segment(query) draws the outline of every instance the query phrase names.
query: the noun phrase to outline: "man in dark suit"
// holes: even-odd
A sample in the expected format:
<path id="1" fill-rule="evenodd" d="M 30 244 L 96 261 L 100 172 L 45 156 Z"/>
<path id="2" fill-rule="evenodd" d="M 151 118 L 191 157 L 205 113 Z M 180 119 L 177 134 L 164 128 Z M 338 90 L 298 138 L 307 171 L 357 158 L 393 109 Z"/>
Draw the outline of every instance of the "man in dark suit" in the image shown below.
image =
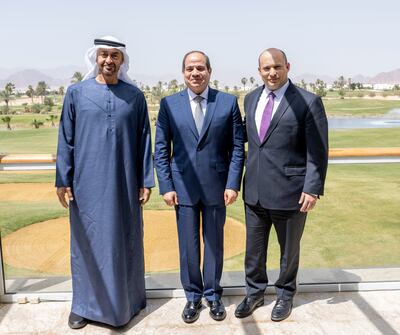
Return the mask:
<path id="1" fill-rule="evenodd" d="M 290 315 L 296 288 L 296 280 L 299 264 L 300 241 L 304 228 L 307 212 L 313 209 L 319 196 L 323 195 L 328 158 L 328 130 L 326 116 L 321 98 L 292 84 L 288 77 L 290 66 L 283 51 L 271 47 L 259 55 L 259 72 L 265 85 L 254 90 L 245 97 L 244 105 L 246 117 L 246 130 L 248 141 L 248 152 L 244 182 L 244 193 L 246 224 L 246 250 L 245 263 L 246 285 L 246 296 L 234 313 L 239 318 L 251 315 L 253 310 L 264 304 L 264 294 L 268 281 L 266 270 L 266 255 L 270 230 L 273 225 L 276 231 L 281 251 L 279 279 L 275 282 L 277 301 L 270 316 L 273 321 L 281 321 Z"/>
<path id="2" fill-rule="evenodd" d="M 242 121 L 236 97 L 213 89 L 208 86 L 212 70 L 208 56 L 199 51 L 191 51 L 184 56 L 182 70 L 187 89 L 162 99 L 156 127 L 155 152 L 155 164 L 161 193 L 165 202 L 170 206 L 175 206 L 178 230 L 181 280 L 187 299 L 187 303 L 182 314 L 183 320 L 188 324 L 198 319 L 204 295 L 210 308 L 210 316 L 217 321 L 222 320 L 227 316 L 221 299 L 222 289 L 220 285 L 223 263 L 223 232 L 226 215 L 226 207 L 236 200 L 240 187 L 244 158 Z M 200 215 L 202 224 L 204 247 L 203 271 L 200 270 Z"/>

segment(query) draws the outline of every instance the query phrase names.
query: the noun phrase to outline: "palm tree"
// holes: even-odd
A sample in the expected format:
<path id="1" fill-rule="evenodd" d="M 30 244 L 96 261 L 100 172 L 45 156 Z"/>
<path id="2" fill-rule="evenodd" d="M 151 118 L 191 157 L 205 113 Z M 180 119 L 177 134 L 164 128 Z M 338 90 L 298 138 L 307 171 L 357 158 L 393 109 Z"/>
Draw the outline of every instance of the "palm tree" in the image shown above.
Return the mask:
<path id="1" fill-rule="evenodd" d="M 152 87 L 152 89 L 151 93 L 153 98 L 155 98 L 156 102 L 160 102 L 161 99 L 163 94 L 162 91 L 162 82 L 160 81 L 157 86 Z"/>
<path id="2" fill-rule="evenodd" d="M 51 121 L 51 127 L 55 127 L 55 125 L 54 121 L 57 120 L 58 116 L 56 115 L 49 115 L 49 117 L 45 120 L 50 121 Z"/>
<path id="3" fill-rule="evenodd" d="M 47 93 L 48 85 L 44 82 L 46 81 L 41 81 L 39 82 L 38 83 L 35 91 L 36 95 L 37 95 L 41 97 L 42 103 L 44 102 L 44 97 Z"/>
<path id="4" fill-rule="evenodd" d="M 4 116 L 6 117 L 2 117 L 1 119 L 5 124 L 6 122 L 7 130 L 12 130 L 10 124 L 12 118 L 9 116 Z"/>
<path id="5" fill-rule="evenodd" d="M 255 78 L 254 77 L 250 77 L 249 80 L 252 86 L 253 87 L 255 80 Z"/>
<path id="6" fill-rule="evenodd" d="M 32 125 L 33 125 L 35 129 L 40 129 L 38 128 L 44 124 L 42 121 L 41 121 L 34 119 L 31 124 Z"/>
<path id="7" fill-rule="evenodd" d="M 315 83 L 315 93 L 321 97 L 322 97 L 326 96 L 327 92 L 326 87 L 327 87 L 326 83 L 322 80 L 321 79 L 317 79 Z"/>
<path id="8" fill-rule="evenodd" d="M 84 76 L 83 75 L 81 72 L 77 71 L 78 72 L 75 72 L 71 78 L 71 83 L 76 83 L 82 81 Z"/>
<path id="9" fill-rule="evenodd" d="M 14 84 L 10 82 L 8 82 L 5 87 L 5 92 L 10 96 L 12 96 L 14 93 L 15 88 L 15 84 Z"/>
<path id="10" fill-rule="evenodd" d="M 15 86 L 13 83 L 10 82 L 5 85 L 5 89 L 4 90 L 0 92 L 0 100 L 3 100 L 6 104 L 6 111 L 10 110 L 9 109 L 9 103 L 12 98 L 13 94 L 14 94 Z"/>
<path id="11" fill-rule="evenodd" d="M 35 96 L 35 91 L 32 86 L 33 85 L 29 85 L 28 88 L 27 92 L 26 90 L 26 95 L 31 98 L 31 101 L 33 105 L 34 94 Z"/>
<path id="12" fill-rule="evenodd" d="M 65 93 L 65 89 L 64 86 L 60 86 L 58 92 L 59 96 L 60 94 L 62 99 L 63 98 Z"/>
<path id="13" fill-rule="evenodd" d="M 218 80 L 214 80 L 213 83 L 213 84 L 216 90 L 217 89 L 218 90 L 219 85 L 219 81 Z"/>
<path id="14" fill-rule="evenodd" d="M 246 84 L 248 80 L 246 80 L 248 79 L 244 77 L 241 79 L 241 83 L 242 83 L 244 87 L 244 92 L 246 89 Z"/>
<path id="15" fill-rule="evenodd" d="M 176 93 L 178 90 L 178 81 L 175 79 L 171 80 L 168 84 L 168 90 L 172 93 Z"/>

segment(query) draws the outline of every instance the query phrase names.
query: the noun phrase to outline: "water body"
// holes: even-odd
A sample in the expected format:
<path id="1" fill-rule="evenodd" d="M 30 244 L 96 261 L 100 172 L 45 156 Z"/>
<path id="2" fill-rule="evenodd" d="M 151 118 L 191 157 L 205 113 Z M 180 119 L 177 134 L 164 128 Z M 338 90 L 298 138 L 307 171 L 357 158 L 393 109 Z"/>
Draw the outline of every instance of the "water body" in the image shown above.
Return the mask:
<path id="1" fill-rule="evenodd" d="M 329 129 L 350 129 L 371 128 L 389 128 L 400 127 L 400 119 L 373 118 L 328 118 Z"/>
<path id="2" fill-rule="evenodd" d="M 400 119 L 396 118 L 400 113 L 400 109 L 396 108 L 391 110 L 387 114 L 380 118 L 328 118 L 329 129 L 349 129 L 372 128 L 389 128 L 400 127 Z"/>
<path id="3" fill-rule="evenodd" d="M 390 110 L 387 115 L 400 115 L 400 108 L 396 108 L 391 110 Z"/>

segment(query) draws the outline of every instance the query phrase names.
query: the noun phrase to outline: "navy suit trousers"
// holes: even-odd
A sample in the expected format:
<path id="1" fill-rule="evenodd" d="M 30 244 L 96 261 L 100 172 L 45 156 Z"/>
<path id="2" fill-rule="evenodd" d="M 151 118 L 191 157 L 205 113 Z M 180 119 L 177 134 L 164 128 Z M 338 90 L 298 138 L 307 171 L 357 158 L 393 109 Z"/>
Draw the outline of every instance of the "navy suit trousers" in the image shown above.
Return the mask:
<path id="1" fill-rule="evenodd" d="M 224 237 L 223 233 L 226 216 L 226 206 L 206 206 L 200 203 L 194 206 L 187 206 L 181 205 L 175 206 L 177 220 L 180 258 L 180 268 L 181 282 L 185 292 L 187 300 L 198 302 L 203 296 L 209 301 L 220 300 L 223 290 L 220 284 L 220 280 L 222 275 L 223 263 Z M 202 232 L 204 247 L 203 272 L 200 268 L 201 264 L 200 243 L 200 227 L 202 221 Z"/>

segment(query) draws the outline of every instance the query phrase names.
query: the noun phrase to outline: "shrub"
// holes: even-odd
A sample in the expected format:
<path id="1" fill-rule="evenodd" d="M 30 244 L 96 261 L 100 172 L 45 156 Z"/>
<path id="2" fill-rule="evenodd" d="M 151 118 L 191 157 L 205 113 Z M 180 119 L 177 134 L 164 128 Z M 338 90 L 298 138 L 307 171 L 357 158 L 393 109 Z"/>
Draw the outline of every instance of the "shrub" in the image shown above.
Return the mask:
<path id="1" fill-rule="evenodd" d="M 40 113 L 42 109 L 42 105 L 40 104 L 33 104 L 31 108 L 32 113 L 40 114 L 38 113 Z"/>
<path id="2" fill-rule="evenodd" d="M 44 100 L 44 102 L 43 102 L 45 106 L 49 106 L 50 107 L 54 106 L 54 102 L 52 98 L 48 97 L 45 97 Z"/>
<path id="3" fill-rule="evenodd" d="M 32 125 L 33 125 L 35 129 L 40 129 L 38 128 L 44 124 L 42 121 L 41 121 L 34 119 L 31 124 Z"/>
<path id="4" fill-rule="evenodd" d="M 1 106 L 0 110 L 0 114 L 5 115 L 5 114 L 9 114 L 10 110 L 11 109 L 7 106 Z"/>

